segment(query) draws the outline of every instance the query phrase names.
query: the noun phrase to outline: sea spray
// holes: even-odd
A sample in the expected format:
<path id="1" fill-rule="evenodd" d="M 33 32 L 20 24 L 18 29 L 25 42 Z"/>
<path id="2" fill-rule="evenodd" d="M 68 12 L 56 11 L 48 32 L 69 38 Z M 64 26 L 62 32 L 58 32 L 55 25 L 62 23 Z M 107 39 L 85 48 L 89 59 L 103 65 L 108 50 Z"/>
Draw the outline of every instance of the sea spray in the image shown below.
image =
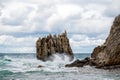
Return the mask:
<path id="1" fill-rule="evenodd" d="M 53 61 L 48 61 L 44 62 L 36 59 L 35 54 L 12 54 L 8 55 L 4 54 L 3 56 L 0 56 L 0 61 L 5 62 L 5 64 L 0 66 L 0 80 L 120 80 L 120 70 L 114 70 L 107 71 L 109 70 L 103 70 L 95 69 L 94 67 L 86 66 L 82 68 L 67 68 L 63 66 L 67 63 L 72 63 L 69 61 L 69 57 L 66 55 L 64 55 L 64 58 L 59 55 L 53 55 L 55 56 Z M 87 56 L 89 56 L 89 54 L 83 54 L 85 55 L 78 54 L 76 55 L 75 53 L 75 57 L 83 58 Z M 37 66 L 39 65 L 43 65 L 45 67 L 38 68 Z M 7 61 L 4 59 L 11 59 L 11 61 Z M 8 57 L 5 57 L 6 56 Z"/>
<path id="2" fill-rule="evenodd" d="M 48 61 L 44 62 L 40 60 L 37 60 L 37 59 L 33 57 L 34 58 L 30 58 L 26 56 L 24 57 L 25 56 L 20 57 L 16 56 L 17 57 L 13 56 L 5 55 L 2 60 L 1 62 L 6 62 L 6 68 L 4 68 L 4 70 L 8 70 L 14 72 L 20 72 L 35 71 L 52 71 L 56 72 L 60 71 L 64 71 L 65 67 L 64 68 L 65 64 L 70 63 L 69 58 L 70 57 L 64 54 L 55 54 L 53 55 L 52 56 L 53 60 L 52 61 Z M 37 68 L 38 64 L 39 65 L 45 66 L 44 67 L 40 69 L 41 68 Z"/>
<path id="3" fill-rule="evenodd" d="M 69 55 L 67 55 L 64 53 L 55 53 L 57 54 L 53 54 L 50 58 L 50 60 L 55 61 L 65 61 L 69 62 L 70 60 L 70 59 Z"/>
<path id="4" fill-rule="evenodd" d="M 59 67 L 64 67 L 65 64 L 70 63 L 70 59 L 68 55 L 56 53 L 57 54 L 55 54 L 50 57 L 52 59 L 49 59 L 53 61 L 48 61 L 44 63 L 45 62 L 43 62 L 46 67 L 53 66 L 51 67 L 56 67 L 61 68 Z M 47 63 L 47 64 L 46 65 L 46 63 Z"/>

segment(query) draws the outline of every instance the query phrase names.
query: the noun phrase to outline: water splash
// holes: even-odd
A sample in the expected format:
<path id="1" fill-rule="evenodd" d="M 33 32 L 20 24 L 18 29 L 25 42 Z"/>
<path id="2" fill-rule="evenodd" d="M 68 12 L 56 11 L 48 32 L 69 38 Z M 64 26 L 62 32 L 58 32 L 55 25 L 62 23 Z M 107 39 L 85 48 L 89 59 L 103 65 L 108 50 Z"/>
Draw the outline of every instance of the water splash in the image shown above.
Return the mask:
<path id="1" fill-rule="evenodd" d="M 4 56 L 3 60 L 6 61 L 11 62 L 12 60 L 13 59 L 7 56 Z"/>
<path id="2" fill-rule="evenodd" d="M 64 67 L 64 65 L 70 63 L 69 58 L 70 57 L 66 55 L 62 55 L 56 54 L 57 55 L 53 55 L 53 61 L 49 61 L 45 62 L 35 59 L 37 58 L 34 56 L 30 58 L 29 56 L 25 56 L 23 55 L 18 57 L 18 55 L 9 56 L 11 55 L 9 55 L 0 57 L 0 61 L 5 62 L 5 65 L 2 67 L 0 64 L 0 80 L 13 80 L 11 79 L 20 80 L 37 80 L 41 79 L 42 80 L 80 80 L 78 79 L 83 80 L 120 80 L 120 74 L 119 76 L 120 70 L 108 71 L 107 70 L 95 69 L 94 67 L 86 66 L 85 66 L 81 68 L 68 68 Z M 45 67 L 38 68 L 36 67 L 39 65 L 43 65 Z M 5 59 L 10 59 L 11 61 L 8 60 L 8 61 Z M 5 77 L 6 76 L 8 77 Z"/>
<path id="3" fill-rule="evenodd" d="M 38 60 L 34 57 L 32 58 L 22 56 L 24 57 L 19 57 L 15 56 L 17 57 L 5 56 L 4 57 L 1 62 L 5 62 L 7 61 L 5 69 L 3 66 L 2 70 L 9 70 L 13 72 L 20 72 L 35 71 L 41 71 L 54 72 L 67 71 L 69 70 L 65 70 L 66 68 L 64 66 L 69 63 L 70 63 L 70 59 L 69 56 L 68 56 L 64 54 L 55 54 L 51 56 L 52 60 L 53 61 L 47 61 L 45 62 Z M 41 68 L 39 68 L 37 67 L 40 65 L 45 66 Z"/>

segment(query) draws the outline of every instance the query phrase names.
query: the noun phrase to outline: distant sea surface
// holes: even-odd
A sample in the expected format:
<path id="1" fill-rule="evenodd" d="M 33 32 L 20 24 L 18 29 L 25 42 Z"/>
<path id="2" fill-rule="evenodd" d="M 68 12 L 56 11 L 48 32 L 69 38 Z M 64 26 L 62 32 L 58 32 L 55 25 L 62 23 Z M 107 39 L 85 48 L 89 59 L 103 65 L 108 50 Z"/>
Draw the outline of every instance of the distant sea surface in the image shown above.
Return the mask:
<path id="1" fill-rule="evenodd" d="M 0 53 L 0 80 L 120 80 L 120 70 L 118 69 L 113 70 L 109 70 L 97 69 L 93 67 L 87 66 L 80 68 L 74 68 L 76 67 L 71 68 L 67 68 L 63 67 L 66 66 L 64 65 L 70 63 L 67 56 L 66 55 L 64 59 L 63 60 L 60 56 L 56 55 L 55 54 L 54 61 L 50 61 L 44 62 L 41 61 L 36 59 L 36 55 L 32 53 L 20 54 L 22 53 L 10 54 Z M 73 61 L 77 59 L 82 59 L 88 56 L 89 58 L 90 54 L 86 54 L 84 53 L 82 54 L 75 54 L 75 59 Z M 37 68 L 38 64 L 39 65 L 45 66 L 41 68 Z"/>

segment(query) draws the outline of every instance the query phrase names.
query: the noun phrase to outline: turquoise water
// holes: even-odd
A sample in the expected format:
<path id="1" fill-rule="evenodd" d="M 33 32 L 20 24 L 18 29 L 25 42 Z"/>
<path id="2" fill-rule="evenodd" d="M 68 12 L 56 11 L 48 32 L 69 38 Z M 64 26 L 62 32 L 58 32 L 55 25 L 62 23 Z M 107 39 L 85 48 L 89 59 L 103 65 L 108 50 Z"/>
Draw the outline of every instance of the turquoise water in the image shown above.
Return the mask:
<path id="1" fill-rule="evenodd" d="M 107 70 L 97 69 L 93 67 L 87 66 L 86 66 L 82 68 L 64 68 L 65 64 L 70 63 L 68 58 L 69 57 L 65 56 L 64 61 L 60 56 L 56 55 L 55 56 L 54 61 L 43 62 L 39 60 L 37 60 L 35 54 L 22 54 L 18 53 L 20 54 L 0 54 L 0 80 L 120 80 L 120 71 L 119 69 L 111 70 Z M 82 59 L 88 56 L 90 56 L 90 54 L 75 54 L 75 58 L 74 60 L 78 59 Z M 41 68 L 37 68 L 38 64 L 39 65 L 45 66 Z"/>

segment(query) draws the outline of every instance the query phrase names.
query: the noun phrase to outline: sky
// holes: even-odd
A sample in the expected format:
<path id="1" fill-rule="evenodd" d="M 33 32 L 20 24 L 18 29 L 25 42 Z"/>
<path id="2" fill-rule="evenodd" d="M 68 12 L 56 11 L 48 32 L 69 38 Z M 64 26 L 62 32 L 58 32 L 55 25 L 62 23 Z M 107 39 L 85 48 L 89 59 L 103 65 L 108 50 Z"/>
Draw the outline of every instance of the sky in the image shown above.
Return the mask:
<path id="1" fill-rule="evenodd" d="M 120 14 L 120 0 L 0 0 L 0 53 L 36 53 L 36 47 L 35 49 L 36 40 L 40 37 L 46 36 L 51 33 L 52 34 L 59 34 L 65 31 L 66 30 L 67 31 L 70 42 L 70 44 L 74 53 L 92 53 L 93 49 L 97 46 L 103 44 L 105 40 L 109 33 L 112 24 L 115 17 L 116 16 Z"/>

